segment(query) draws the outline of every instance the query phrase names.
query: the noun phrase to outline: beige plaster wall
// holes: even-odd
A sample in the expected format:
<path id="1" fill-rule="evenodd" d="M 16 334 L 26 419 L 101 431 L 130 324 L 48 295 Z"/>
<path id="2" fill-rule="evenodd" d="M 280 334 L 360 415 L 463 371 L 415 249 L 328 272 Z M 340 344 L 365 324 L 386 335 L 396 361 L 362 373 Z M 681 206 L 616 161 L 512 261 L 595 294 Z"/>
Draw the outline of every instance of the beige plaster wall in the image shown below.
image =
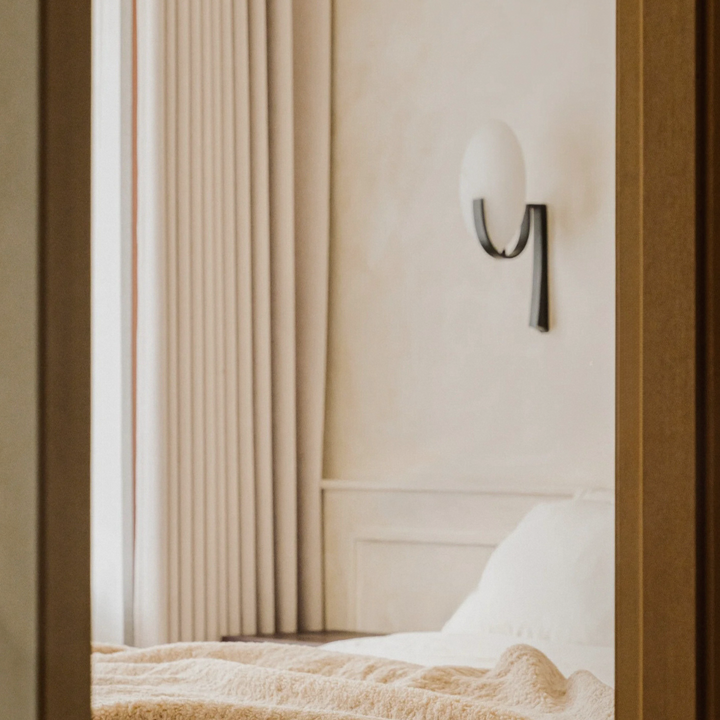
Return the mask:
<path id="1" fill-rule="evenodd" d="M 0 309 L 0 487 L 0 717 L 24 720 L 35 718 L 36 664 L 37 445 L 37 252 L 38 176 L 37 153 L 38 123 L 38 3 L 27 0 L 0 0 Z"/>
<path id="2" fill-rule="evenodd" d="M 332 239 L 325 478 L 362 480 L 445 478 L 473 482 L 612 487 L 614 474 L 614 221 L 615 5 L 610 0 L 334 0 Z M 488 116 L 503 119 L 514 128 L 523 146 L 528 173 L 528 201 L 548 203 L 550 234 L 551 333 L 543 335 L 528 327 L 532 252 L 506 263 L 491 259 L 465 231 L 459 210 L 458 179 L 463 150 L 479 123 Z"/>

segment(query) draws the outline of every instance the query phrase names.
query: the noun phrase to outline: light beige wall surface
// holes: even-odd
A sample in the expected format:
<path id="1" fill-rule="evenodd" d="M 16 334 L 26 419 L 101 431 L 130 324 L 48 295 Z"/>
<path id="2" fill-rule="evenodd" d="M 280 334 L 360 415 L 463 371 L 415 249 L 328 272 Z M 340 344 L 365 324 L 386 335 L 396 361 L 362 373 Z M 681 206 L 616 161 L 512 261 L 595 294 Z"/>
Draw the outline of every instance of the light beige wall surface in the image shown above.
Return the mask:
<path id="1" fill-rule="evenodd" d="M 615 8 L 613 0 L 334 0 L 332 247 L 325 478 L 373 480 L 426 477 L 546 485 L 612 487 L 614 482 L 614 212 Z M 467 143 L 482 119 L 500 117 L 514 128 L 524 149 L 528 178 L 528 201 L 549 205 L 551 331 L 546 336 L 529 328 L 532 251 L 511 262 L 493 261 L 465 231 L 458 206 L 459 165 Z"/>
<path id="2" fill-rule="evenodd" d="M 36 673 L 37 477 L 37 268 L 38 163 L 37 158 L 38 117 L 38 24 L 37 3 L 27 0 L 0 0 L 0 524 L 0 717 L 21 720 L 35 718 Z"/>

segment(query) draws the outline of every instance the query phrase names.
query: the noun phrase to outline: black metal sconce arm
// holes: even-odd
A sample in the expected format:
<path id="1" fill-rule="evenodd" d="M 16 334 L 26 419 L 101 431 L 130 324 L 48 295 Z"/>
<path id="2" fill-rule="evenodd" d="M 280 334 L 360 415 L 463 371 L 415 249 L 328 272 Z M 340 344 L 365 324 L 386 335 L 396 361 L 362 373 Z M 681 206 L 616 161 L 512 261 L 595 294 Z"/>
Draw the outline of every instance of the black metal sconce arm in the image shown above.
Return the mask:
<path id="1" fill-rule="evenodd" d="M 530 235 L 531 225 L 534 232 L 534 257 L 530 325 L 542 332 L 547 332 L 549 328 L 548 258 L 547 227 L 547 206 L 539 204 L 527 204 L 522 222 L 518 241 L 512 252 L 498 251 L 489 238 L 486 225 L 483 198 L 473 199 L 473 215 L 476 234 L 483 249 L 491 256 L 498 259 L 511 259 L 517 257 L 525 249 Z"/>

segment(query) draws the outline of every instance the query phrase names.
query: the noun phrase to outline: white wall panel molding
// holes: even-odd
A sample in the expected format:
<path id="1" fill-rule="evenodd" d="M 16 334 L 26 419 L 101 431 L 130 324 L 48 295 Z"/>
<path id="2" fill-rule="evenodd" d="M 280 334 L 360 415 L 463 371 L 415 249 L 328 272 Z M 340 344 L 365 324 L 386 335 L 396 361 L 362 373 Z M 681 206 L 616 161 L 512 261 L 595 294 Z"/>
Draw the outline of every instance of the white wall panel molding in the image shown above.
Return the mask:
<path id="1" fill-rule="evenodd" d="M 401 479 L 388 478 L 381 480 L 346 480 L 324 479 L 321 484 L 322 490 L 332 492 L 363 492 L 380 493 L 384 492 L 462 494 L 483 495 L 524 495 L 541 497 L 573 494 L 577 489 L 573 486 L 556 486 L 536 485 L 531 483 L 479 482 L 470 479 L 437 478 Z"/>
<path id="2" fill-rule="evenodd" d="M 539 502 L 573 497 L 574 489 L 509 489 L 502 486 L 472 487 L 425 481 L 414 483 L 364 483 L 348 481 L 323 481 L 323 504 L 325 543 L 325 601 L 328 629 L 384 633 L 423 630 L 438 630 L 477 583 L 492 551 L 512 530 L 527 512 Z"/>

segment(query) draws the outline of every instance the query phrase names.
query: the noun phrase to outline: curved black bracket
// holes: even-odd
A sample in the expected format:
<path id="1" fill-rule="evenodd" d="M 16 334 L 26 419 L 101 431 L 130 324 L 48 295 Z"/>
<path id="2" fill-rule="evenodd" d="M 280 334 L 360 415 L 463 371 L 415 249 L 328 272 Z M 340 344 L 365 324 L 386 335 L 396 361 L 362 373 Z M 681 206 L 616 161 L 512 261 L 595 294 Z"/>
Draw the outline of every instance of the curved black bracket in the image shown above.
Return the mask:
<path id="1" fill-rule="evenodd" d="M 482 247 L 488 254 L 497 259 L 511 259 L 517 257 L 525 249 L 530 235 L 531 221 L 534 232 L 534 258 L 530 326 L 544 332 L 549 331 L 549 317 L 547 219 L 547 205 L 527 204 L 522 222 L 518 241 L 514 249 L 509 253 L 497 250 L 490 240 L 485 222 L 484 201 L 481 197 L 473 200 L 473 216 L 476 233 Z"/>
<path id="2" fill-rule="evenodd" d="M 511 259 L 517 257 L 525 248 L 529 238 L 530 224 L 530 216 L 527 208 L 524 214 L 521 227 L 519 239 L 513 251 L 508 255 L 505 250 L 499 252 L 492 243 L 487 232 L 484 207 L 484 200 L 482 198 L 473 200 L 473 211 L 474 223 L 477 235 L 481 245 L 486 252 L 493 257 L 499 259 Z"/>

